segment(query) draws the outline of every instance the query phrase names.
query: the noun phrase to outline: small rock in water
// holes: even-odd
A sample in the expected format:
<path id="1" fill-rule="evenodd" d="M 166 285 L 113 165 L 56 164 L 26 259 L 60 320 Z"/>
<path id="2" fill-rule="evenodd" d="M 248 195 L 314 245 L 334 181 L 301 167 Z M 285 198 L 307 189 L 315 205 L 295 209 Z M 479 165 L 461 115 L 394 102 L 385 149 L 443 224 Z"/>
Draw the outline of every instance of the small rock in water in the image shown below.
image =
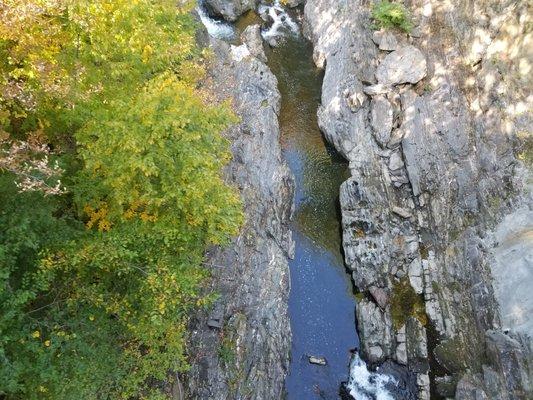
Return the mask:
<path id="1" fill-rule="evenodd" d="M 317 365 L 323 366 L 327 365 L 327 361 L 324 357 L 314 356 L 308 356 L 309 363 Z"/>
<path id="2" fill-rule="evenodd" d="M 269 46 L 273 47 L 277 47 L 278 43 L 278 40 L 274 38 L 269 38 L 268 41 Z"/>

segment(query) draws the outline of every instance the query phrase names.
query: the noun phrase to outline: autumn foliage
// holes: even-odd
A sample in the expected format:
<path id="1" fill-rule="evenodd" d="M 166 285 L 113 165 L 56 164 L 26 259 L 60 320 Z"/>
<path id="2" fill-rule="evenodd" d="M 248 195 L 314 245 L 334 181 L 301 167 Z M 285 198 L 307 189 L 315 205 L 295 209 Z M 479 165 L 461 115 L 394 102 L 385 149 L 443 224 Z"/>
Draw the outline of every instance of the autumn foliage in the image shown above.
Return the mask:
<path id="1" fill-rule="evenodd" d="M 228 107 L 207 105 L 198 88 L 204 55 L 194 43 L 195 24 L 190 14 L 191 5 L 168 0 L 0 0 L 0 399 L 165 399 L 160 383 L 173 378 L 171 372 L 187 369 L 187 321 L 192 309 L 209 304 L 210 298 L 201 288 L 208 277 L 201 266 L 206 245 L 224 243 L 237 232 L 242 220 L 238 193 L 222 181 L 221 170 L 230 158 L 227 142 L 219 133 L 235 120 Z"/>

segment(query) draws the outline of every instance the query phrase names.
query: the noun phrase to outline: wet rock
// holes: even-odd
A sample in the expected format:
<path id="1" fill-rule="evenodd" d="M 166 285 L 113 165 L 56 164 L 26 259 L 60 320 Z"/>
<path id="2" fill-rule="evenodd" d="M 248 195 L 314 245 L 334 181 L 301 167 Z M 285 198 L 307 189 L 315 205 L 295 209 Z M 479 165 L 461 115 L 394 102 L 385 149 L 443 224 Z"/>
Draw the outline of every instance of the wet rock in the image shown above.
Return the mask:
<path id="1" fill-rule="evenodd" d="M 379 83 L 383 85 L 395 85 L 403 83 L 416 83 L 426 76 L 427 72 L 427 68 L 426 59 L 420 50 L 413 46 L 408 45 L 391 53 L 385 57 L 378 67 L 376 73 L 376 77 Z"/>
<path id="2" fill-rule="evenodd" d="M 489 400 L 485 391 L 481 388 L 481 384 L 478 379 L 470 375 L 466 375 L 458 382 L 455 394 L 455 400 Z"/>
<path id="3" fill-rule="evenodd" d="M 371 122 L 374 136 L 376 140 L 381 147 L 385 147 L 390 139 L 393 122 L 393 110 L 389 101 L 383 95 L 377 95 L 372 98 L 371 105 Z"/>
<path id="4" fill-rule="evenodd" d="M 381 374 L 385 374 L 392 377 L 394 379 L 384 385 L 385 387 L 392 397 L 393 399 L 410 400 L 418 400 L 418 391 L 416 383 L 416 375 L 406 367 L 388 360 L 379 367 L 379 371 Z"/>
<path id="5" fill-rule="evenodd" d="M 376 345 L 374 346 L 370 346 L 366 352 L 368 359 L 371 363 L 375 363 L 381 360 L 383 356 L 383 350 L 380 345 Z"/>
<path id="6" fill-rule="evenodd" d="M 405 342 L 403 343 L 399 343 L 396 348 L 396 352 L 395 357 L 396 355 L 396 360 L 399 364 L 406 365 L 408 364 L 407 347 Z"/>
<path id="7" fill-rule="evenodd" d="M 456 378 L 447 375 L 442 377 L 439 376 L 435 377 L 436 390 L 439 395 L 445 397 L 454 397 L 457 384 Z"/>
<path id="8" fill-rule="evenodd" d="M 279 43 L 278 39 L 275 37 L 271 37 L 267 39 L 267 42 L 270 47 L 273 48 L 277 47 Z"/>
<path id="9" fill-rule="evenodd" d="M 327 365 L 327 361 L 324 357 L 314 356 L 309 356 L 308 359 L 309 363 L 317 365 L 323 366 Z"/>
<path id="10" fill-rule="evenodd" d="M 427 374 L 418 374 L 417 377 L 418 396 L 418 400 L 430 400 L 430 382 L 429 375 Z"/>
<path id="11" fill-rule="evenodd" d="M 407 349 L 406 338 L 406 328 L 405 323 L 398 331 L 396 335 L 396 340 L 397 344 L 395 357 L 398 363 L 403 365 L 407 365 L 408 361 Z"/>
<path id="12" fill-rule="evenodd" d="M 406 334 L 407 352 L 409 363 L 412 367 L 412 368 L 418 372 L 428 372 L 427 368 L 428 368 L 426 360 L 428 356 L 426 331 L 424 327 L 418 319 L 413 317 L 407 318 L 406 329 Z"/>
<path id="13" fill-rule="evenodd" d="M 237 20 L 239 16 L 243 14 L 247 11 L 252 10 L 256 7 L 256 0 L 204 0 L 207 8 L 210 14 L 216 16 L 221 17 L 228 21 L 232 22 Z"/>

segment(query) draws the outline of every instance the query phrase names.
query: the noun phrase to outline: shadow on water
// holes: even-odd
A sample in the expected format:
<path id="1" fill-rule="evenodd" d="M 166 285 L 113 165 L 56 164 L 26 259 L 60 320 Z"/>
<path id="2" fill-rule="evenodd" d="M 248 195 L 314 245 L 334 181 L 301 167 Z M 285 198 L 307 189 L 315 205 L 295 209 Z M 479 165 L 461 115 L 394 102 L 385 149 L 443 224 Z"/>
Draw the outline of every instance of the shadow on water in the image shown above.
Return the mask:
<path id="1" fill-rule="evenodd" d="M 318 127 L 316 113 L 320 102 L 322 74 L 314 65 L 312 59 L 312 45 L 301 37 L 288 37 L 277 47 L 268 51 L 269 66 L 278 79 L 278 86 L 282 96 L 280 123 L 284 155 L 295 177 L 296 187 L 296 210 L 293 225 L 294 239 L 296 243 L 295 259 L 290 262 L 291 276 L 291 291 L 289 301 L 289 308 L 293 338 L 290 369 L 286 383 L 288 400 L 329 399 L 339 399 L 339 384 L 347 379 L 351 348 L 359 346 L 355 328 L 355 301 L 349 276 L 344 267 L 342 254 L 338 204 L 339 185 L 349 176 L 347 164 L 324 140 Z M 308 355 L 324 356 L 327 360 L 327 366 L 311 365 L 308 360 Z"/>

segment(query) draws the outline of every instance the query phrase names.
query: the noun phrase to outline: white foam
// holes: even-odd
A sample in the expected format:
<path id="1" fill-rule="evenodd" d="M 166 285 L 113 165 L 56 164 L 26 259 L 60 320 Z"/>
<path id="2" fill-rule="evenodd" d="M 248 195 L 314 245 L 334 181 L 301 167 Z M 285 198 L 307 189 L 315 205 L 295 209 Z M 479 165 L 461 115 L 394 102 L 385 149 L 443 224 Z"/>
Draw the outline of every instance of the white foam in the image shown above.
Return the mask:
<path id="1" fill-rule="evenodd" d="M 233 25 L 224 21 L 220 21 L 212 19 L 208 14 L 203 5 L 200 1 L 196 9 L 202 23 L 206 28 L 210 36 L 220 39 L 230 40 L 234 38 L 236 34 L 236 31 Z"/>
<path id="2" fill-rule="evenodd" d="M 273 21 L 273 23 L 269 29 L 263 31 L 262 35 L 265 40 L 268 40 L 280 36 L 284 36 L 287 32 L 294 35 L 299 35 L 299 29 L 298 24 L 294 21 L 292 19 L 281 5 L 279 0 L 276 0 L 272 6 L 262 5 L 259 8 L 259 14 L 267 13 Z"/>
<path id="3" fill-rule="evenodd" d="M 350 376 L 347 387 L 351 396 L 358 400 L 394 400 L 394 399 L 385 386 L 388 383 L 396 383 L 395 379 L 389 375 L 385 375 L 374 372 L 368 370 L 366 363 L 360 358 L 358 354 L 354 354 L 350 367 Z"/>

